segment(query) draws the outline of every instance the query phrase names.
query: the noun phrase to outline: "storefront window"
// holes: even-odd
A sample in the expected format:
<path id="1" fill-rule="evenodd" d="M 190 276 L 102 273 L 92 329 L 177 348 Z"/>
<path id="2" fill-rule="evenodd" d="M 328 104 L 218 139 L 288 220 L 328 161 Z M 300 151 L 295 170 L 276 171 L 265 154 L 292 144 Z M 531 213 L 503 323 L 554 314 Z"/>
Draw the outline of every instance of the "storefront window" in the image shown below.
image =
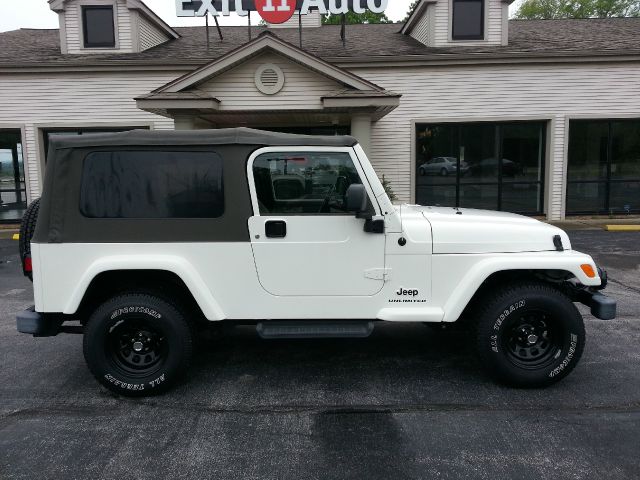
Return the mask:
<path id="1" fill-rule="evenodd" d="M 19 221 L 22 217 L 26 208 L 26 189 L 21 134 L 20 130 L 0 130 L 0 223 L 9 223 Z"/>
<path id="2" fill-rule="evenodd" d="M 543 206 L 542 200 L 544 175 L 544 122 L 519 122 L 515 123 L 434 124 L 418 124 L 416 135 L 417 176 L 416 193 L 417 202 L 422 204 L 502 210 L 530 214 L 542 214 Z"/>
<path id="3" fill-rule="evenodd" d="M 640 120 L 603 121 L 599 120 L 580 120 L 570 122 L 568 161 L 567 214 L 634 213 L 640 211 Z"/>

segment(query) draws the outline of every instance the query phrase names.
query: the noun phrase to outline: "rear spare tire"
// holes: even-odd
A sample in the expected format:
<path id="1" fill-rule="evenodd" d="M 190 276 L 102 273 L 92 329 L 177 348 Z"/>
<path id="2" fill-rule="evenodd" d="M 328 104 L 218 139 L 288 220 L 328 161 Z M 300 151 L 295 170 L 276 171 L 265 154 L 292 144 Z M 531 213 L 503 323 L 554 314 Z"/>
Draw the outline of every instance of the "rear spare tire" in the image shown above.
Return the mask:
<path id="1" fill-rule="evenodd" d="M 509 385 L 521 387 L 542 387 L 555 383 L 569 374 L 580 360 L 585 344 L 585 334 L 582 316 L 569 298 L 551 286 L 543 283 L 528 282 L 504 288 L 495 293 L 479 310 L 477 321 L 477 350 L 482 364 L 494 378 Z"/>
<path id="2" fill-rule="evenodd" d="M 186 371 L 191 361 L 193 340 L 191 329 L 181 310 L 160 297 L 144 294 L 125 294 L 113 298 L 102 305 L 92 314 L 85 329 L 83 348 L 85 359 L 90 370 L 98 381 L 113 392 L 128 396 L 146 396 L 163 392 L 170 388 Z"/>
<path id="3" fill-rule="evenodd" d="M 19 248 L 21 261 L 24 275 L 33 280 L 31 265 L 31 248 L 30 243 L 32 239 L 35 229 L 39 211 L 40 199 L 35 199 L 28 207 L 23 217 L 20 228 L 19 237 Z"/>

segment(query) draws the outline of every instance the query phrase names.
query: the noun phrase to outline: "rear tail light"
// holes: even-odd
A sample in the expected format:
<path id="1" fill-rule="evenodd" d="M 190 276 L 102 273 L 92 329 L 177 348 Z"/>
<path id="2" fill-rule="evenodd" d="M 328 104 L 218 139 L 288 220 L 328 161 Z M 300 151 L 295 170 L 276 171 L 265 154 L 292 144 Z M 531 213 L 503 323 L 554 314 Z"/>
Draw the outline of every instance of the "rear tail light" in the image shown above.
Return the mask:
<path id="1" fill-rule="evenodd" d="M 32 259 L 30 255 L 28 255 L 25 257 L 24 264 L 24 272 L 27 273 L 31 273 L 32 271 Z"/>

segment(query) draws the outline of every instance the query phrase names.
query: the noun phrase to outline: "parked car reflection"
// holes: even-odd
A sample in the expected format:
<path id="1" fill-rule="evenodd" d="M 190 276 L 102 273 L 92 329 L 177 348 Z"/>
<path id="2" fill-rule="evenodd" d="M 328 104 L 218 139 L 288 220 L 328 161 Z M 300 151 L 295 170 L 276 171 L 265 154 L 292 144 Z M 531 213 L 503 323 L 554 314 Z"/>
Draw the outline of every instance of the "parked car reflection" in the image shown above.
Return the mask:
<path id="1" fill-rule="evenodd" d="M 425 162 L 418 167 L 418 172 L 420 176 L 431 175 L 437 175 L 446 176 L 450 174 L 455 174 L 458 170 L 458 162 L 456 157 L 436 157 L 426 162 Z M 463 175 L 470 169 L 466 162 L 460 162 L 460 174 Z"/>

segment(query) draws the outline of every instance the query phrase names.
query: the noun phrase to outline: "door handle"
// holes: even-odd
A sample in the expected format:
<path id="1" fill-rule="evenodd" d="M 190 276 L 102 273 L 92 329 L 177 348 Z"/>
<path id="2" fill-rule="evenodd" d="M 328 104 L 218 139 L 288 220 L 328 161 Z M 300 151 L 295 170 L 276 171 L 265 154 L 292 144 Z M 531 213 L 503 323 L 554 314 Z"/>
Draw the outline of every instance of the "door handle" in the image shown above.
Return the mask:
<path id="1" fill-rule="evenodd" d="M 287 226 L 285 221 L 281 220 L 270 220 L 265 223 L 265 234 L 267 238 L 285 238 L 287 233 Z"/>

